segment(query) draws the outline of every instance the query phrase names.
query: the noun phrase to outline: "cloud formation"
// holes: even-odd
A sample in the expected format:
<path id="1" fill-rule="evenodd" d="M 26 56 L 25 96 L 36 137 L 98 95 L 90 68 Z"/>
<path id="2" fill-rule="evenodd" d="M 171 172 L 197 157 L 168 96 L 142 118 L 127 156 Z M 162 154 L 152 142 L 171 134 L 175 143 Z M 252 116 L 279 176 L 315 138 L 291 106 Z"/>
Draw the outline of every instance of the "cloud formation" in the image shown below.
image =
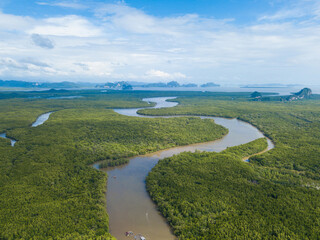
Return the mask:
<path id="1" fill-rule="evenodd" d="M 0 64 L 0 78 L 38 78 L 50 80 L 70 80 L 97 81 L 141 79 L 145 81 L 175 80 L 199 83 L 212 81 L 223 84 L 266 82 L 299 83 L 317 83 L 320 72 L 320 2 L 311 0 L 301 0 L 268 14 L 262 13 L 256 20 L 246 24 L 237 24 L 236 19 L 218 19 L 191 14 L 161 17 L 152 15 L 123 3 L 115 4 L 84 5 L 77 2 L 54 2 L 50 4 L 52 7 L 74 9 L 81 8 L 93 9 L 92 15 L 66 15 L 37 18 L 29 16 L 18 16 L 0 12 Z M 40 6 L 45 6 L 50 3 L 44 2 Z M 51 50 L 44 53 L 45 49 Z"/>
<path id="2" fill-rule="evenodd" d="M 152 69 L 148 71 L 147 70 L 146 74 L 145 74 L 147 78 L 152 78 L 169 79 L 182 79 L 186 78 L 186 75 L 179 72 L 171 73 L 172 74 L 158 70 Z"/>
<path id="3" fill-rule="evenodd" d="M 34 44 L 42 48 L 51 49 L 55 48 L 54 47 L 54 45 L 52 41 L 48 38 L 46 38 L 38 34 L 32 34 L 31 37 Z"/>
<path id="4" fill-rule="evenodd" d="M 56 2 L 37 2 L 38 5 L 44 5 L 56 7 L 70 8 L 75 9 L 85 9 L 88 7 L 86 6 L 85 5 L 74 2 L 70 2 L 64 1 L 60 2 L 58 1 Z"/>
<path id="5" fill-rule="evenodd" d="M 259 18 L 260 21 L 276 21 L 295 20 L 303 18 L 303 22 L 309 21 L 318 20 L 320 19 L 320 2 L 316 0 L 299 0 L 297 1 L 289 2 L 289 5 L 287 5 L 281 9 L 274 13 L 270 15 L 264 15 Z"/>
<path id="6" fill-rule="evenodd" d="M 101 35 L 101 30 L 93 24 L 88 20 L 82 17 L 74 15 L 68 15 L 61 17 L 56 17 L 43 19 L 40 24 L 35 24 L 33 28 L 29 30 L 30 33 L 34 33 L 39 34 L 57 36 L 62 36 L 85 37 L 93 37 Z"/>

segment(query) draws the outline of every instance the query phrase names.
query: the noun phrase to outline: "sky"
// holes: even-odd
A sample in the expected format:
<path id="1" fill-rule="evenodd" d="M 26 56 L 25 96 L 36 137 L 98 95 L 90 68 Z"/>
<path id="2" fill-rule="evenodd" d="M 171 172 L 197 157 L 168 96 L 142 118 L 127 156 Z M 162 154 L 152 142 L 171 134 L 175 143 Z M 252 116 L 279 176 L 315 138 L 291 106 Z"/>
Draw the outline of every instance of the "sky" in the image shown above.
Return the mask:
<path id="1" fill-rule="evenodd" d="M 177 81 L 181 83 L 197 83 L 214 82 L 224 86 L 252 84 L 265 84 L 272 83 L 320 85 L 320 0 L 129 0 L 125 1 L 101 0 L 71 0 L 67 1 L 57 0 L 0 0 L 0 79 L 4 80 L 97 82 L 124 81 L 157 82 Z"/>

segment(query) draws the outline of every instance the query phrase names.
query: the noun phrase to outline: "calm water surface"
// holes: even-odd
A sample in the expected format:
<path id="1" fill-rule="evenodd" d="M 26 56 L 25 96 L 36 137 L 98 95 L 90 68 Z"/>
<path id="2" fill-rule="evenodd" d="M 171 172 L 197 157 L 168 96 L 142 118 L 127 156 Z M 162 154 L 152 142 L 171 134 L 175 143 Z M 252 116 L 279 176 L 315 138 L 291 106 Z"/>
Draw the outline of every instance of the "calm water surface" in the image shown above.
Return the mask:
<path id="1" fill-rule="evenodd" d="M 15 146 L 16 140 L 9 138 L 6 136 L 6 133 L 1 133 L 0 136 L 1 138 L 5 138 L 10 140 L 11 141 L 11 145 L 13 148 L 14 144 Z"/>
<path id="2" fill-rule="evenodd" d="M 193 91 L 212 92 L 246 92 L 251 93 L 255 91 L 262 92 L 277 93 L 280 95 L 289 95 L 293 93 L 299 92 L 302 88 L 306 87 L 311 88 L 312 92 L 315 94 L 320 94 L 320 85 L 310 85 L 312 86 L 304 85 L 300 85 L 302 86 L 282 87 L 270 87 L 262 88 L 254 87 L 250 88 L 232 87 L 213 87 L 203 88 L 199 87 L 193 88 L 194 87 L 187 88 L 189 87 L 169 88 L 148 88 L 134 87 L 134 90 L 163 91 Z"/>
<path id="3" fill-rule="evenodd" d="M 35 122 L 30 126 L 35 127 L 36 127 L 43 124 L 43 123 L 49 119 L 49 116 L 54 112 L 50 112 L 43 114 L 38 117 Z"/>
<path id="4" fill-rule="evenodd" d="M 196 150 L 213 152 L 212 151 L 218 152 L 229 147 L 246 143 L 265 136 L 260 131 L 251 125 L 236 119 L 229 119 L 213 117 L 200 117 L 205 118 L 214 119 L 216 123 L 229 129 L 229 133 L 221 139 L 214 141 L 173 148 L 145 155 L 131 158 L 129 164 L 105 170 L 108 172 L 107 209 L 109 216 L 110 232 L 119 240 L 131 239 L 125 236 L 125 231 L 132 231 L 136 234 L 141 234 L 148 240 L 170 240 L 176 239 L 165 220 L 157 210 L 156 206 L 151 200 L 145 188 L 145 179 L 148 174 L 160 159 L 187 151 L 193 152 Z M 165 97 L 166 98 L 154 98 L 144 99 L 144 101 L 157 103 L 155 108 L 166 107 L 172 107 L 178 104 L 174 102 L 166 102 L 166 99 L 173 99 Z M 139 115 L 135 112 L 140 109 L 114 109 L 117 113 L 129 116 L 142 117 L 149 117 Z M 269 148 L 273 148 L 273 144 L 269 140 Z"/>

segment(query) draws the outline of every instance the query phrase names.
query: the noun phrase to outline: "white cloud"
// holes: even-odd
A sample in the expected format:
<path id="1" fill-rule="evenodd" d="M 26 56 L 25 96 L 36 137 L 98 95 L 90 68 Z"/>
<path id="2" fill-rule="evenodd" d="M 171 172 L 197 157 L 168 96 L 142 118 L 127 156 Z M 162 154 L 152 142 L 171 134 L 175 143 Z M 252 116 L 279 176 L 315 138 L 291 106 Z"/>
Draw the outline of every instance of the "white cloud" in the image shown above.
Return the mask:
<path id="1" fill-rule="evenodd" d="M 1 30 L 12 31 L 16 30 L 18 31 L 22 31 L 27 28 L 31 26 L 30 25 L 35 23 L 35 21 L 30 17 L 14 16 L 16 15 L 6 14 L 0 11 L 0 32 Z"/>
<path id="2" fill-rule="evenodd" d="M 86 37 L 95 37 L 101 35 L 101 30 L 86 19 L 75 15 L 67 15 L 69 16 L 50 18 L 44 19 L 41 23 L 37 25 L 28 32 L 31 34 L 49 35 L 58 36 L 63 36 Z"/>
<path id="3" fill-rule="evenodd" d="M 10 14 L 5 14 L 0 11 L 0 31 L 8 32 L 9 31 L 16 31 L 16 34 L 24 33 L 29 34 L 49 35 L 56 36 L 62 36 L 85 37 L 96 37 L 101 35 L 103 31 L 101 25 L 100 28 L 87 19 L 83 17 L 75 15 L 68 15 L 60 17 L 53 17 L 49 18 L 37 19 L 30 17 L 23 17 Z"/>
<path id="4" fill-rule="evenodd" d="M 273 14 L 265 15 L 259 18 L 259 21 L 281 21 L 296 20 L 302 18 L 306 18 L 301 21 L 315 20 L 320 18 L 320 2 L 317 0 L 297 0 L 292 3 L 288 2 L 288 5 L 274 13 Z"/>
<path id="5" fill-rule="evenodd" d="M 294 18 L 299 18 L 305 16 L 305 12 L 301 9 L 293 9 L 289 10 L 283 10 L 276 13 L 272 15 L 266 15 L 259 18 L 259 21 L 267 20 L 271 21 L 275 21 L 287 19 Z"/>
<path id="6" fill-rule="evenodd" d="M 211 29 L 223 26 L 228 22 L 232 21 L 231 19 L 227 19 L 217 20 L 210 18 L 201 18 L 196 14 L 188 14 L 176 17 L 167 17 L 161 18 L 152 16 L 147 14 L 142 11 L 135 8 L 130 7 L 123 3 L 119 4 L 106 4 L 101 7 L 95 11 L 96 16 L 109 23 L 111 26 L 121 30 L 124 30 L 130 33 L 143 34 L 153 34 L 166 35 L 179 36 L 187 34 L 185 33 L 191 34 L 187 31 L 195 28 L 202 29 L 200 28 L 206 29 L 210 28 Z"/>
<path id="7" fill-rule="evenodd" d="M 95 76 L 110 76 L 113 70 L 113 69 L 110 63 L 108 62 L 84 62 L 79 64 L 76 64 L 82 69 L 84 74 L 87 74 Z"/>
<path id="8" fill-rule="evenodd" d="M 28 68 L 27 64 L 20 63 L 15 60 L 11 58 L 4 58 L 0 59 L 0 61 L 2 68 L 6 68 L 21 69 L 28 69 Z"/>
<path id="9" fill-rule="evenodd" d="M 64 2 L 37 2 L 38 5 L 42 5 L 53 6 L 66 8 L 81 9 L 87 9 L 88 7 L 82 4 L 81 4 L 74 2 L 68 2 L 62 1 Z"/>
<path id="10" fill-rule="evenodd" d="M 30 57 L 27 58 L 23 59 L 21 59 L 22 64 L 23 63 L 25 63 L 33 65 L 40 67 L 50 67 L 47 63 L 39 61 Z"/>
<path id="11" fill-rule="evenodd" d="M 3 74 L 12 74 L 12 72 L 14 72 L 14 76 L 17 77 L 28 77 L 48 75 L 56 74 L 58 72 L 45 63 L 38 62 L 37 60 L 31 59 L 23 59 L 20 61 L 11 58 L 5 57 L 7 58 L 0 58 L 0 73 Z M 25 76 L 26 72 L 28 72 L 28 76 Z"/>
<path id="12" fill-rule="evenodd" d="M 154 78 L 171 79 L 181 79 L 186 78 L 186 75 L 179 72 L 171 73 L 164 72 L 159 70 L 152 69 L 148 71 L 147 70 L 146 74 L 145 74 L 147 78 Z"/>

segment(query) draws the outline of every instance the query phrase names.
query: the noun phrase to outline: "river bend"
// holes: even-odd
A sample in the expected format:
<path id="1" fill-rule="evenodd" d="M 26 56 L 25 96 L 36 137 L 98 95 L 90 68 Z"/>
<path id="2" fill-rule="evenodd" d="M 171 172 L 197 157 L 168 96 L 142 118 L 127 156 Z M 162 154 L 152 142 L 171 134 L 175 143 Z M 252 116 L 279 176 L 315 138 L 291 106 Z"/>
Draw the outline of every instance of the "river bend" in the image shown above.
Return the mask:
<path id="1" fill-rule="evenodd" d="M 203 151 L 218 152 L 230 147 L 235 146 L 249 142 L 265 136 L 259 130 L 250 124 L 236 119 L 230 119 L 215 117 L 201 117 L 202 119 L 206 118 L 213 119 L 216 123 L 229 129 L 229 133 L 221 139 L 215 141 L 195 144 L 179 147 L 172 148 L 141 156 L 131 158 L 129 163 L 125 165 L 104 170 L 108 173 L 107 198 L 107 209 L 109 216 L 110 233 L 119 240 L 131 239 L 125 236 L 125 232 L 132 231 L 136 234 L 141 234 L 148 240 L 172 240 L 177 238 L 172 233 L 169 226 L 166 221 L 158 211 L 156 206 L 149 197 L 145 187 L 145 180 L 147 175 L 160 159 L 166 158 L 182 152 L 189 151 L 193 152 L 197 150 Z M 157 103 L 153 108 L 170 107 L 177 106 L 177 102 L 167 102 L 166 100 L 175 98 L 163 97 L 161 98 L 153 98 L 143 99 L 144 101 Z M 137 117 L 155 117 L 136 114 L 139 109 L 114 109 L 115 112 L 123 115 Z M 274 148 L 272 142 L 268 139 L 268 149 Z M 98 169 L 98 163 L 94 166 Z"/>

